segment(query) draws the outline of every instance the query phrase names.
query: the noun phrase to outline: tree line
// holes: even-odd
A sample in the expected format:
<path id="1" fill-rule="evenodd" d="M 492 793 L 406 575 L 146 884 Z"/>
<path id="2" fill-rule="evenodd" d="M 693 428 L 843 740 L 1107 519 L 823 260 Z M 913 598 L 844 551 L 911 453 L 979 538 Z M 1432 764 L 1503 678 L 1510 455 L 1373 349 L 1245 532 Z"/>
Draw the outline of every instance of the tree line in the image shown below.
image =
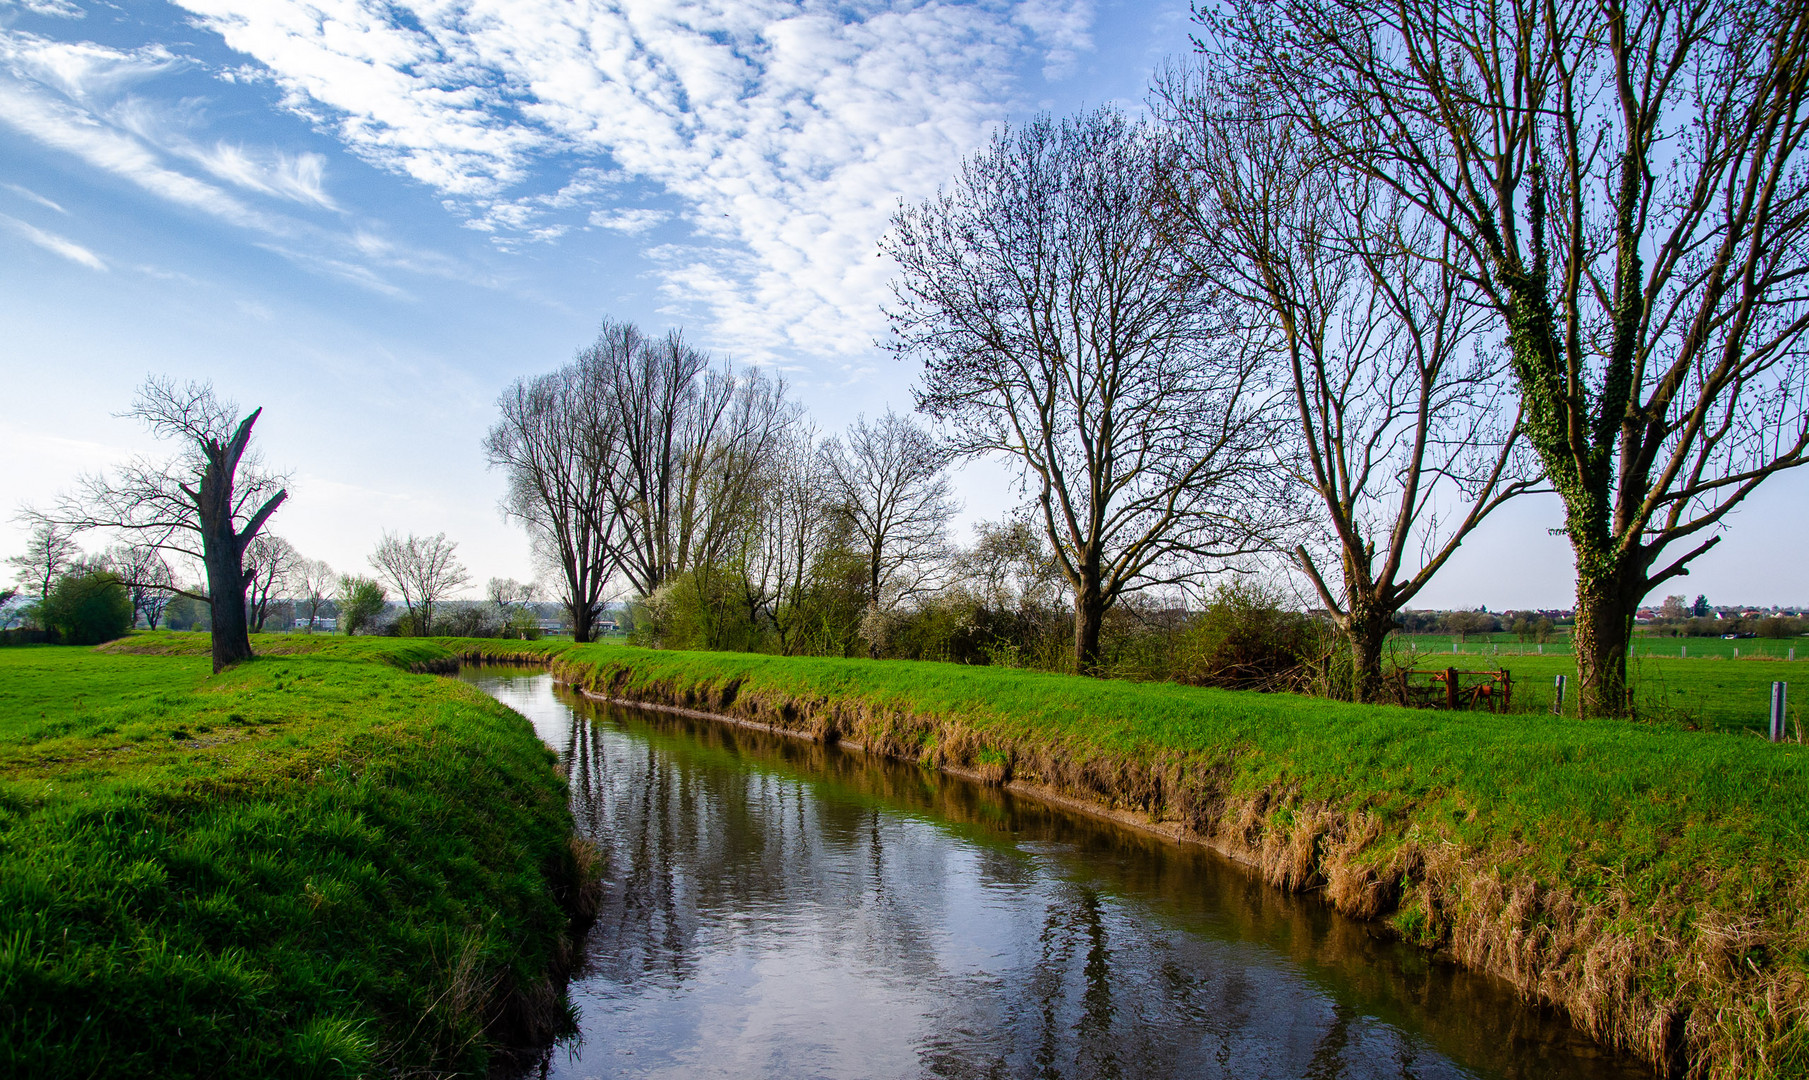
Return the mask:
<path id="1" fill-rule="evenodd" d="M 950 656 L 984 640 L 992 653 L 1065 634 L 1065 667 L 1099 673 L 1114 618 L 1158 626 L 1185 599 L 1211 596 L 1214 575 L 1278 563 L 1306 583 L 1343 641 L 1342 696 L 1378 698 L 1384 637 L 1469 537 L 1506 502 L 1534 490 L 1557 493 L 1576 567 L 1575 640 L 1586 712 L 1614 715 L 1628 708 L 1627 653 L 1640 602 L 1716 546 L 1733 510 L 1768 477 L 1808 462 L 1809 180 L 1801 150 L 1809 76 L 1809 11 L 1786 2 L 1412 1 L 1378 10 L 1357 0 L 1231 0 L 1198 13 L 1194 52 L 1159 73 L 1143 120 L 1108 108 L 1001 129 L 933 198 L 899 208 L 881 248 L 896 264 L 886 346 L 919 369 L 915 418 L 890 413 L 824 438 L 779 377 L 713 360 L 676 331 L 659 336 L 611 319 L 569 365 L 510 386 L 483 449 L 508 480 L 504 513 L 526 529 L 580 640 L 591 638 L 607 604 L 626 599 L 650 641 L 797 652 L 923 653 L 926 633 Z M 185 447 L 173 470 L 136 463 L 86 488 L 46 520 L 131 531 L 202 563 L 216 612 L 215 663 L 249 655 L 240 614 L 249 546 L 286 495 L 280 478 L 242 460 L 252 423 L 204 394 L 152 381 L 133 414 Z M 1022 499 L 964 551 L 949 542 L 951 464 L 983 456 L 1010 464 Z M 392 582 L 428 628 L 438 595 Z"/>

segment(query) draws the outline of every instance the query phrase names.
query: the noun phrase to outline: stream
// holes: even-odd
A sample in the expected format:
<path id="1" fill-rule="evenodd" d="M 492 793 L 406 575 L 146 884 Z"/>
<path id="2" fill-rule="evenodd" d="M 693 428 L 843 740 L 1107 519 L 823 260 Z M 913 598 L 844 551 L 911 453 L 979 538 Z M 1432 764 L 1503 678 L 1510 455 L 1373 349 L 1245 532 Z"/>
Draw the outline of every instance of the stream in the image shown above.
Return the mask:
<path id="1" fill-rule="evenodd" d="M 1269 888 L 1218 855 L 913 765 L 743 727 L 587 701 L 556 685 L 545 672 L 469 666 L 460 675 L 527 717 L 568 769 L 576 825 L 604 854 L 604 901 L 569 990 L 580 1020 L 579 1038 L 553 1048 L 526 1076 L 579 1079 L 615 1077 L 1307 1078 L 1650 1078 L 1651 1068 L 1597 1045 L 1551 1010 L 1525 1004 L 1505 982 L 1457 968 L 1332 911 L 1322 900 Z"/>

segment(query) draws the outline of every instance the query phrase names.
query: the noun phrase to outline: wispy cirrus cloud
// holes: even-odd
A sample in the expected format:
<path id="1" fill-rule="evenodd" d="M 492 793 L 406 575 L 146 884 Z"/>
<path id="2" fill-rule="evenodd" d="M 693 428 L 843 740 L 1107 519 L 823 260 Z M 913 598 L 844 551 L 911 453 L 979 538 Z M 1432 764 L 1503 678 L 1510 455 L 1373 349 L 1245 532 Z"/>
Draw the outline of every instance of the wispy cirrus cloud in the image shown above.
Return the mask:
<path id="1" fill-rule="evenodd" d="M 98 271 L 108 271 L 107 263 L 89 249 L 60 235 L 47 231 L 15 218 L 0 213 L 0 223 L 35 245 L 68 260 Z"/>
<path id="2" fill-rule="evenodd" d="M 929 195 L 1017 102 L 1026 65 L 1054 79 L 1091 46 L 1092 9 L 1087 0 L 983 0 L 968 5 L 931 0 L 689 0 L 476 0 L 458 5 L 342 0 L 246 7 L 226 0 L 177 0 L 232 47 L 263 64 L 295 110 L 329 129 L 364 159 L 432 187 L 501 244 L 562 239 L 579 223 L 636 236 L 659 224 L 654 210 L 617 208 L 615 198 L 522 195 L 521 188 L 545 187 L 575 160 L 655 185 L 680 202 L 694 238 L 653 270 L 673 304 L 705 306 L 718 333 L 756 355 L 866 352 L 877 330 L 888 267 L 873 255 L 897 200 Z"/>

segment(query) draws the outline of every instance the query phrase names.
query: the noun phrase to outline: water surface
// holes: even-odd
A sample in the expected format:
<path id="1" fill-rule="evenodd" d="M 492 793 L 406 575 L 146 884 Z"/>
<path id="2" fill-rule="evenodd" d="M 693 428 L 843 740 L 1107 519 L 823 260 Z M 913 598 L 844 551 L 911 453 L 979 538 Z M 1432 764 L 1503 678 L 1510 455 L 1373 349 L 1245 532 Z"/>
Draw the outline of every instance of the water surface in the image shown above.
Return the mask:
<path id="1" fill-rule="evenodd" d="M 581 1020 L 579 1040 L 553 1050 L 531 1075 L 567 1078 L 643 1077 L 1434 1078 L 1650 1077 L 1650 1070 L 1599 1047 L 1549 1011 L 1524 1005 L 1503 982 L 1461 970 L 1382 937 L 1312 897 L 1291 896 L 1256 882 L 1219 856 L 921 768 L 745 728 L 587 702 L 555 686 L 548 674 L 468 668 L 465 677 L 528 717 L 568 768 L 578 826 L 603 852 L 605 899 L 570 991 Z"/>

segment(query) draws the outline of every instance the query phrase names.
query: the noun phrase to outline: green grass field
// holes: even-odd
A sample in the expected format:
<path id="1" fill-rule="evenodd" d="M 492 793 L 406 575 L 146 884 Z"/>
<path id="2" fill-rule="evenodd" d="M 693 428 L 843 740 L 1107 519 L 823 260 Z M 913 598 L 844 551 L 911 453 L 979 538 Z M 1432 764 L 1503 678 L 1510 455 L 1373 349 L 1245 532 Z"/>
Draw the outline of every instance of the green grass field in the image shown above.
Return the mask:
<path id="1" fill-rule="evenodd" d="M 1809 663 L 1809 638 L 1781 639 L 1752 638 L 1728 640 L 1718 637 L 1657 637 L 1635 634 L 1631 657 L 1787 660 L 1795 650 L 1795 660 Z M 1568 634 L 1560 634 L 1542 645 L 1524 641 L 1509 632 L 1485 635 L 1468 635 L 1460 642 L 1455 636 L 1434 634 L 1395 634 L 1388 640 L 1397 653 L 1452 654 L 1454 645 L 1460 655 L 1516 656 L 1527 655 L 1569 655 L 1572 650 Z"/>
<path id="2" fill-rule="evenodd" d="M 138 635 L 98 650 L 43 645 L 0 649 L 0 1074 L 24 1077 L 293 1077 L 485 1071 L 496 1036 L 558 1022 L 563 1007 L 546 974 L 566 944 L 568 902 L 579 887 L 563 785 L 527 722 L 467 685 L 398 668 L 450 655 L 432 642 L 254 637 L 264 657 L 212 676 L 203 634 Z"/>
<path id="3" fill-rule="evenodd" d="M 1570 1006 L 1597 1034 L 1663 1057 L 1678 1037 L 1708 1076 L 1809 1076 L 1809 746 L 1769 744 L 1751 735 L 1687 730 L 1682 725 L 1364 707 L 1314 699 L 933 663 L 666 652 L 611 646 L 573 648 L 556 661 L 562 676 L 631 699 L 690 704 L 805 730 L 831 723 L 847 738 L 923 760 L 1038 779 L 1084 797 L 1143 811 L 1246 844 L 1273 881 L 1319 885 L 1350 910 L 1386 918 L 1405 936 L 1524 980 L 1522 985 Z M 1743 663 L 1703 661 L 1704 671 L 1739 671 Z"/>

